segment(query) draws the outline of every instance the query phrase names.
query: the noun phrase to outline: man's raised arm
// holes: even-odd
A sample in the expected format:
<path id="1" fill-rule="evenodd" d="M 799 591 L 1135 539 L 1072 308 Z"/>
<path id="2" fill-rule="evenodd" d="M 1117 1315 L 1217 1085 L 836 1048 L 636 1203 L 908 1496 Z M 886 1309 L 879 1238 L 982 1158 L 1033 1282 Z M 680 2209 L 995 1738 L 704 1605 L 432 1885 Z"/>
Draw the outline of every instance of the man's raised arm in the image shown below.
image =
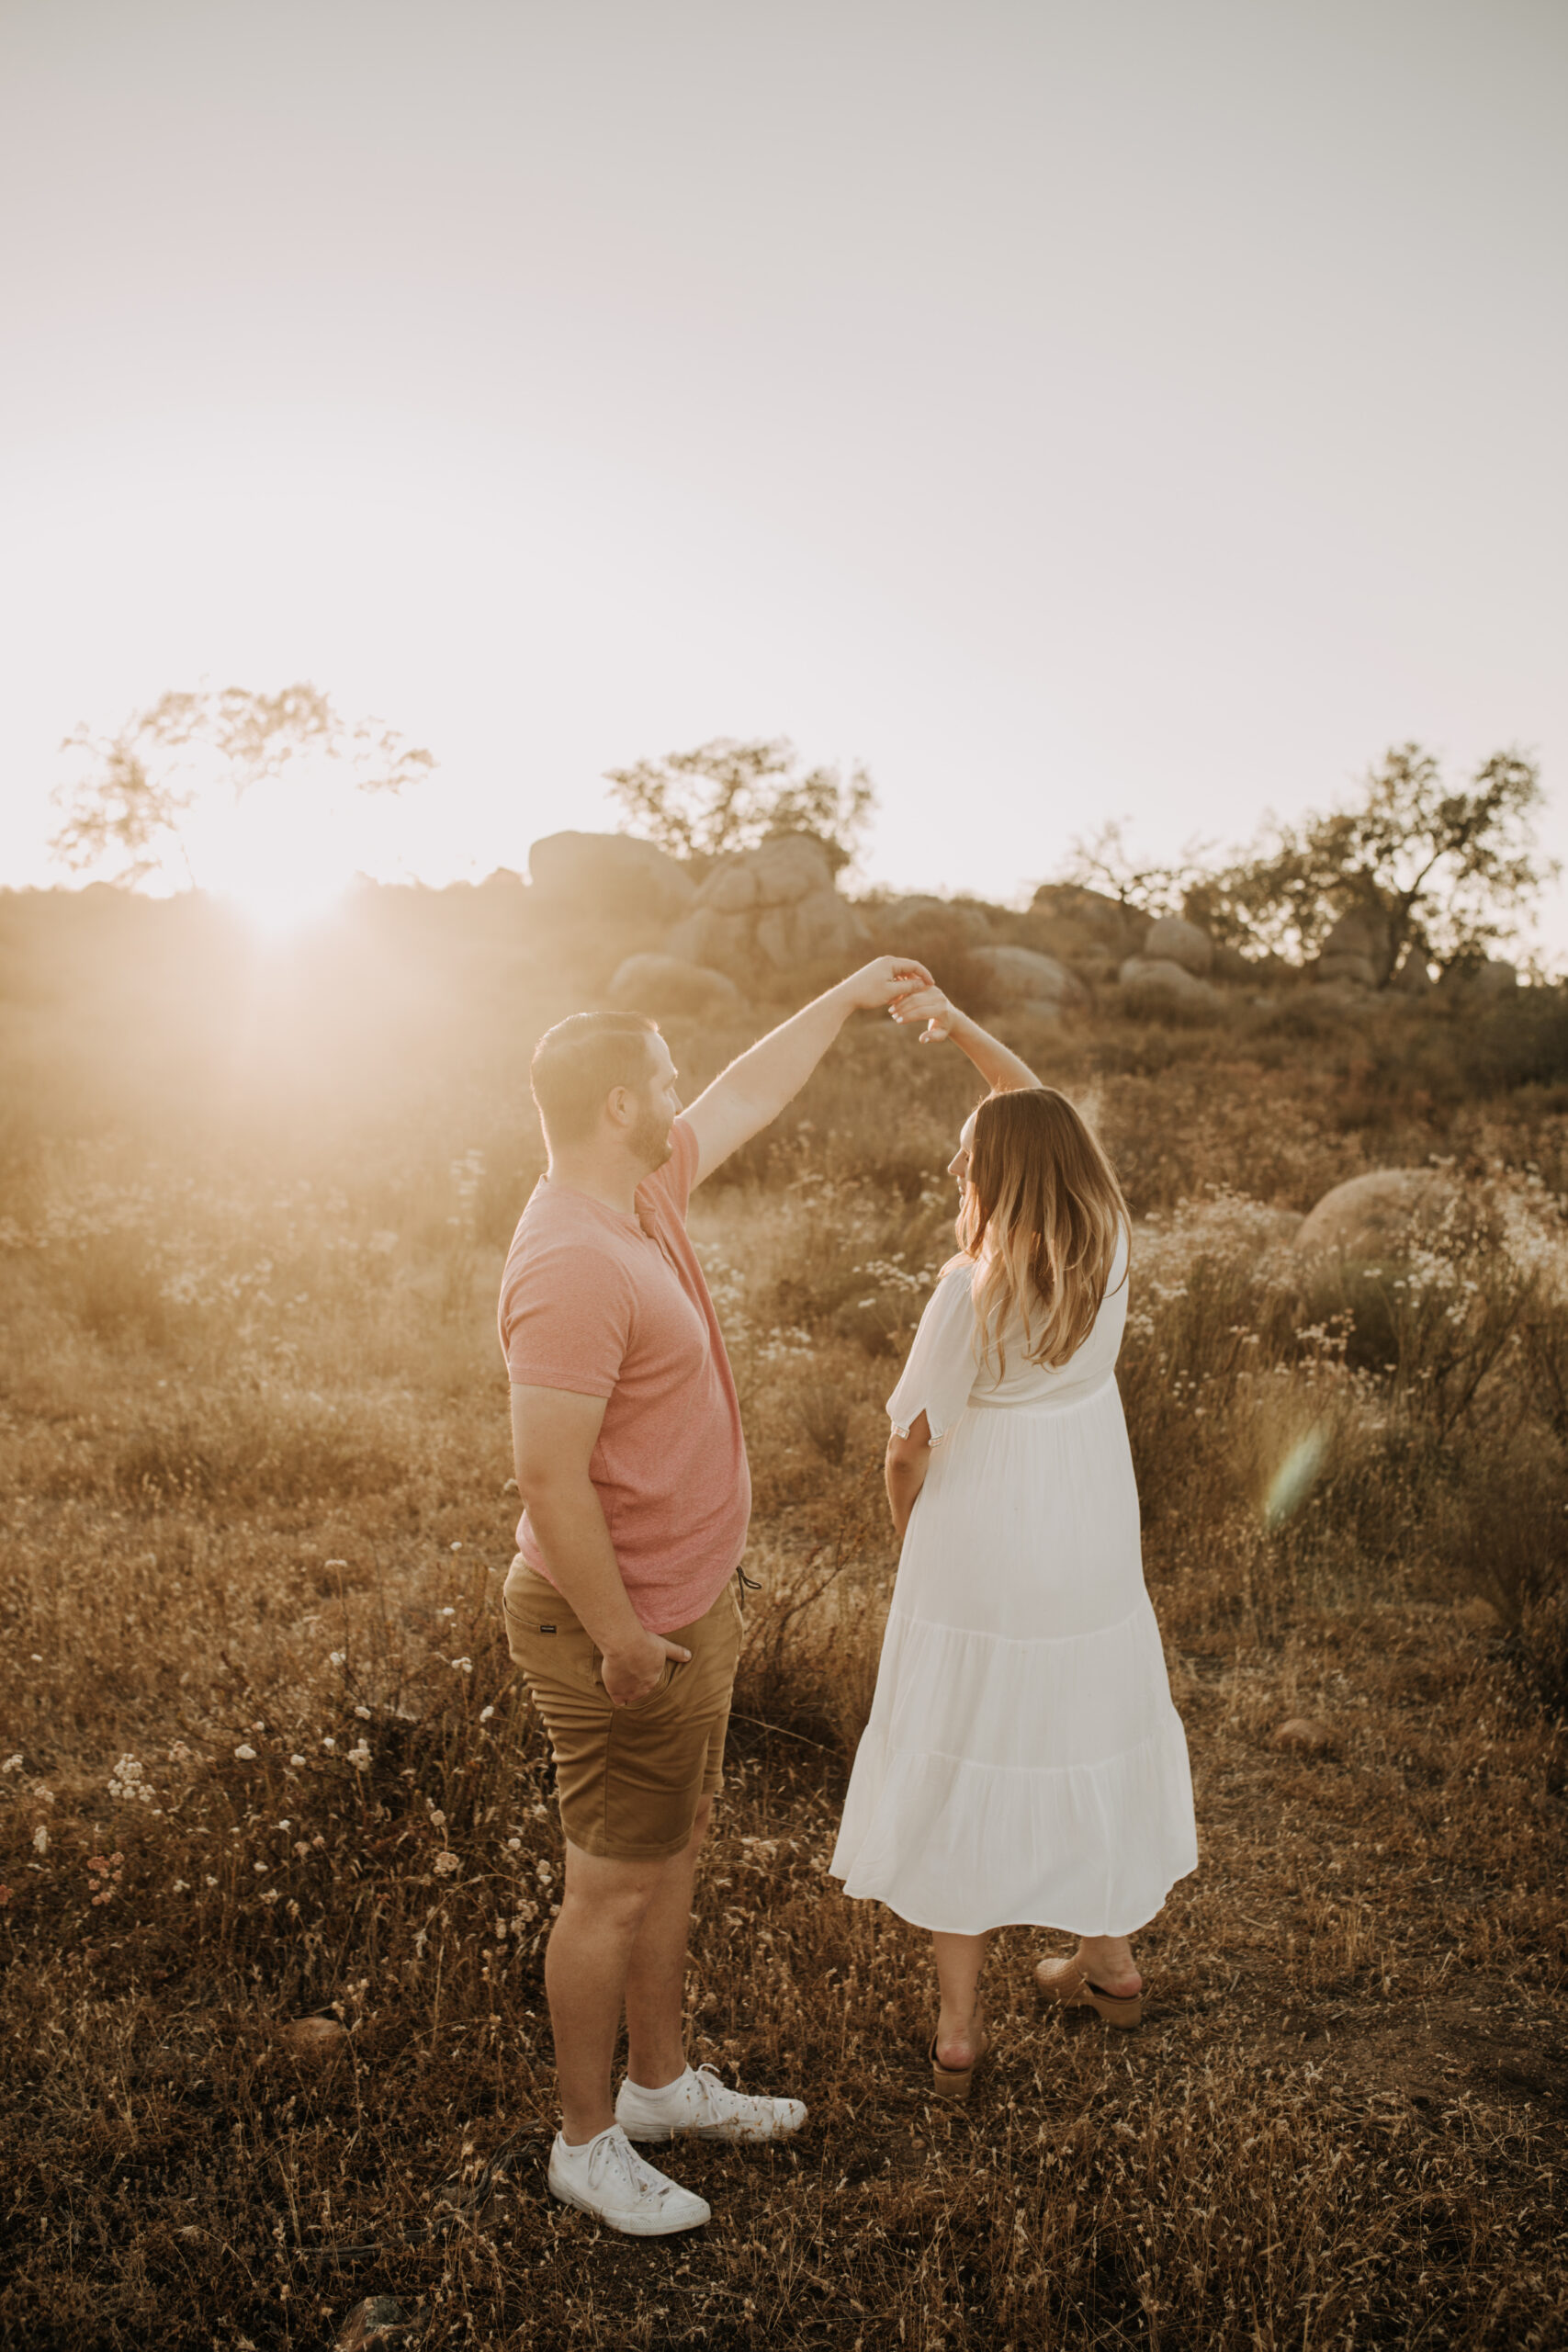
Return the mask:
<path id="1" fill-rule="evenodd" d="M 914 989 L 932 985 L 925 967 L 907 957 L 881 957 L 856 972 L 760 1040 L 714 1080 L 684 1114 L 697 1138 L 698 1160 L 693 1185 L 699 1183 L 740 1146 L 774 1119 L 806 1082 L 853 1011 L 886 1010 Z"/>

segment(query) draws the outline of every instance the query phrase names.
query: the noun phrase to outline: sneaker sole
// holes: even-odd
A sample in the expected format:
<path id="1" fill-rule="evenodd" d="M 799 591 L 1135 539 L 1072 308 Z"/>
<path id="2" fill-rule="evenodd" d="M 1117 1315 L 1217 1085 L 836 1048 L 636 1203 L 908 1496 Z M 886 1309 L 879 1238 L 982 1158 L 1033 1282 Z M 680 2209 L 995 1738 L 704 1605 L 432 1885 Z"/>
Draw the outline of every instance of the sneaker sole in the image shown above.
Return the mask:
<path id="1" fill-rule="evenodd" d="M 681 2138 L 694 2138 L 733 2144 L 766 2144 L 793 2137 L 802 2127 L 798 2125 L 781 2126 L 767 2132 L 730 2132 L 720 2126 L 692 2127 L 683 2130 L 676 2127 L 646 2127 L 622 2122 L 621 2127 L 628 2140 L 640 2144 L 665 2144 Z"/>
<path id="2" fill-rule="evenodd" d="M 673 2234 L 704 2226 L 711 2218 L 711 2209 L 705 2207 L 701 2214 L 687 2220 L 669 2221 L 642 2221 L 636 2218 L 616 2219 L 581 2197 L 559 2186 L 553 2178 L 547 2181 L 550 2194 L 562 2203 L 585 2213 L 620 2234 L 653 2237 Z"/>

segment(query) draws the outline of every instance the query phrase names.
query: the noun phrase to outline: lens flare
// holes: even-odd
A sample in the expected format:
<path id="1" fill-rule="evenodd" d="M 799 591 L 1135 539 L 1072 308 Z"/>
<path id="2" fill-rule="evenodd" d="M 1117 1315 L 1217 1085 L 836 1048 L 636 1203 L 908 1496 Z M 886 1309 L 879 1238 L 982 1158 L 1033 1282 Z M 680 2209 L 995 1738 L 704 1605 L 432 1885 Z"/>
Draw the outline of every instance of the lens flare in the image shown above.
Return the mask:
<path id="1" fill-rule="evenodd" d="M 1290 1448 L 1270 1483 L 1264 1506 L 1264 1520 L 1270 1528 L 1280 1525 L 1299 1509 L 1314 1482 L 1328 1449 L 1327 1436 L 1320 1427 L 1309 1430 Z"/>

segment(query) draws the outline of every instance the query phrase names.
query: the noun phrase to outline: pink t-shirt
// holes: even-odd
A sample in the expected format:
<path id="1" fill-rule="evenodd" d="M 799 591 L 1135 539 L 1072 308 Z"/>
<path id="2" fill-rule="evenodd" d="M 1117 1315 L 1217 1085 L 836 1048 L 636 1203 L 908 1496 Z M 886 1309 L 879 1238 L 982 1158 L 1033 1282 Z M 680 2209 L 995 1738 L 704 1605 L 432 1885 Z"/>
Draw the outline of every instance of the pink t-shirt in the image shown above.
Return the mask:
<path id="1" fill-rule="evenodd" d="M 716 1314 L 684 1222 L 698 1152 L 695 1134 L 680 1117 L 672 1126 L 672 1157 L 637 1190 L 638 1216 L 621 1213 L 569 1188 L 541 1180 L 525 1208 L 508 1253 L 499 1303 L 499 1330 L 512 1385 L 559 1389 L 608 1400 L 590 1466 L 626 1590 L 640 1623 L 666 1634 L 704 1616 L 739 1562 L 750 1516 L 750 1485 L 736 1391 Z M 525 1510 L 516 1532 L 522 1558 L 542 1577 L 549 1574 Z"/>

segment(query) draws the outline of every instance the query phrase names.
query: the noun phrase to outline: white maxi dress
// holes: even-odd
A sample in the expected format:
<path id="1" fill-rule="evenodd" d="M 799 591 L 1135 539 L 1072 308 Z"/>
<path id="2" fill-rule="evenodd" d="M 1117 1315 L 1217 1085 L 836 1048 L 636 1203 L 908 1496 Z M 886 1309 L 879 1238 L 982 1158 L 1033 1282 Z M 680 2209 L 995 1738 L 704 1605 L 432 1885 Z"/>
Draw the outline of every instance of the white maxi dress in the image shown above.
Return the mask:
<path id="1" fill-rule="evenodd" d="M 887 1412 L 901 1435 L 926 1411 L 933 1445 L 903 1544 L 869 1724 L 859 1746 L 830 1870 L 852 1898 L 874 1898 L 924 1929 L 975 1934 L 1006 1924 L 1034 1924 L 1086 1936 L 1129 1935 L 1158 1913 L 1173 1883 L 1198 1866 L 1188 1752 L 1142 1570 L 1138 1497 L 1114 1368 L 1127 1317 L 1125 1235 L 1092 1332 L 1066 1364 L 1052 1370 L 1024 1359 L 1021 1329 L 1006 1333 L 1006 1374 L 978 1369 L 968 1263 L 949 1270 L 926 1309 Z"/>

